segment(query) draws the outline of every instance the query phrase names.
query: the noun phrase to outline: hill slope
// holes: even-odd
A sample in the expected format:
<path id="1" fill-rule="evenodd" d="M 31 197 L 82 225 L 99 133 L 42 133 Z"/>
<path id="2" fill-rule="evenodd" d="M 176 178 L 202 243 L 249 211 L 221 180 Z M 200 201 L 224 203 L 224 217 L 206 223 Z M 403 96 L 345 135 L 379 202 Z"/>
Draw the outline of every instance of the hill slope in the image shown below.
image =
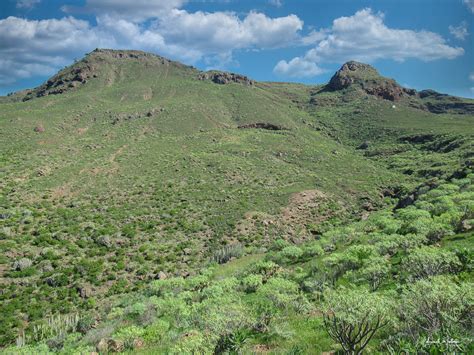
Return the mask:
<path id="1" fill-rule="evenodd" d="M 4 98 L 0 106 L 1 217 L 0 264 L 2 326 L 0 342 L 6 345 L 51 314 L 101 310 L 115 295 L 140 290 L 164 275 L 193 275 L 212 258 L 219 261 L 221 253 L 260 255 L 281 238 L 294 245 L 311 241 L 339 226 L 368 217 L 370 211 L 389 208 L 415 194 L 430 179 L 431 186 L 438 186 L 440 181 L 467 176 L 472 168 L 474 121 L 471 110 L 473 101 L 402 89 L 395 81 L 383 78 L 371 67 L 353 62 L 345 64 L 326 87 L 279 83 L 259 83 L 240 75 L 221 72 L 203 72 L 152 54 L 136 51 L 95 50 L 39 87 Z M 456 107 L 442 104 L 448 101 Z"/>

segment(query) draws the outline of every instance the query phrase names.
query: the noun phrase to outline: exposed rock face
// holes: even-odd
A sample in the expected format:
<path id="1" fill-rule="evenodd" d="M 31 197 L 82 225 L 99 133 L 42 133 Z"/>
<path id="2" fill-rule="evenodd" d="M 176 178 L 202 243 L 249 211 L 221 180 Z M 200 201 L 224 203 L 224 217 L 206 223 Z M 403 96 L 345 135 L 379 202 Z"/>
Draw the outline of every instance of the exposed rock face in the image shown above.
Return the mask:
<path id="1" fill-rule="evenodd" d="M 286 128 L 282 127 L 282 126 L 269 123 L 253 123 L 251 124 L 247 124 L 238 126 L 239 129 L 246 129 L 253 128 L 257 129 L 276 130 L 286 130 Z"/>
<path id="2" fill-rule="evenodd" d="M 199 80 L 210 80 L 215 83 L 223 85 L 231 83 L 238 83 L 251 86 L 254 85 L 255 82 L 247 77 L 239 74 L 226 72 L 216 71 L 209 71 L 211 72 L 200 73 L 198 77 Z"/>
<path id="3" fill-rule="evenodd" d="M 430 89 L 426 89 L 419 92 L 419 97 L 423 99 L 423 98 L 430 97 L 434 97 L 436 98 L 445 97 L 449 95 L 439 93 L 435 91 Z"/>
<path id="4" fill-rule="evenodd" d="M 433 113 L 445 113 L 449 112 L 461 114 L 474 114 L 474 103 L 470 103 L 466 102 L 456 101 L 457 98 L 453 97 L 450 97 L 450 101 L 446 100 L 438 102 L 426 102 L 425 106 L 427 110 Z"/>
<path id="5" fill-rule="evenodd" d="M 361 88 L 368 94 L 392 101 L 398 101 L 404 96 L 412 96 L 416 95 L 416 91 L 412 89 L 406 89 L 397 84 L 394 80 L 382 77 L 372 66 L 354 61 L 351 61 L 344 64 L 335 74 L 327 85 L 328 89 L 333 91 L 347 88 L 352 85 L 357 85 Z"/>
<path id="6" fill-rule="evenodd" d="M 366 93 L 388 100 L 393 101 L 398 101 L 407 94 L 406 90 L 395 83 L 387 83 L 387 85 L 381 86 L 377 86 L 370 88 L 365 89 Z"/>
<path id="7" fill-rule="evenodd" d="M 351 61 L 344 64 L 333 76 L 328 83 L 328 87 L 333 90 L 340 90 L 348 87 L 358 81 L 363 80 L 363 77 L 369 78 L 380 77 L 378 73 L 372 66 L 354 61 Z"/>
<path id="8" fill-rule="evenodd" d="M 419 98 L 423 100 L 424 104 L 421 108 L 437 114 L 444 113 L 467 114 L 474 114 L 474 102 L 469 102 L 460 98 L 440 93 L 430 89 L 426 89 L 428 90 L 423 90 L 418 93 Z"/>
<path id="9" fill-rule="evenodd" d="M 31 91 L 24 97 L 23 101 L 29 100 L 35 97 L 42 97 L 44 96 L 61 94 L 71 89 L 77 88 L 81 85 L 86 83 L 89 79 L 97 77 L 95 73 L 95 65 L 82 63 L 80 66 L 66 69 L 60 72 L 54 76 L 45 83 L 36 89 Z"/>

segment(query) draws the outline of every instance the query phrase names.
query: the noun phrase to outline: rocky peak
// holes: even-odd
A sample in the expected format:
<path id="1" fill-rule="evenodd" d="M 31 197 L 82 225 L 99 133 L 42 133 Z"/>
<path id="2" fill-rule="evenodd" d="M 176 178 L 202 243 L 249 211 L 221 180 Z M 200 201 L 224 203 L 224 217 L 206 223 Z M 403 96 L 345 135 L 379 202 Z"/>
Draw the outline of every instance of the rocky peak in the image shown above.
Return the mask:
<path id="1" fill-rule="evenodd" d="M 149 67 L 172 66 L 182 68 L 192 68 L 183 64 L 165 58 L 155 54 L 137 50 L 96 49 L 89 53 L 82 59 L 65 68 L 52 77 L 43 84 L 34 89 L 26 91 L 22 101 L 26 101 L 38 97 L 61 94 L 67 92 L 77 89 L 91 80 L 99 77 L 103 71 L 101 68 L 106 64 L 113 66 L 117 66 L 127 62 L 136 62 L 140 63 L 145 67 Z"/>
<path id="2" fill-rule="evenodd" d="M 367 94 L 376 96 L 391 101 L 398 101 L 404 96 L 412 96 L 416 95 L 416 91 L 412 89 L 407 89 L 400 86 L 397 82 L 392 79 L 386 78 L 380 75 L 377 70 L 370 65 L 353 61 L 349 61 L 342 66 L 334 75 L 328 83 L 327 88 L 332 91 L 341 90 L 354 85 L 357 87 L 362 89 Z"/>
<path id="3" fill-rule="evenodd" d="M 355 83 L 362 82 L 371 79 L 377 79 L 381 77 L 375 68 L 367 64 L 361 63 L 354 61 L 349 61 L 342 66 L 333 76 L 330 81 L 328 85 L 330 89 L 335 90 L 340 90 L 346 88 L 351 85 Z"/>
<path id="4" fill-rule="evenodd" d="M 100 49 L 98 48 L 87 54 L 85 58 L 91 60 L 100 58 L 121 59 L 147 60 L 157 60 L 166 63 L 166 62 L 170 63 L 171 61 L 165 58 L 155 54 L 138 50 L 127 50 L 105 49 Z"/>

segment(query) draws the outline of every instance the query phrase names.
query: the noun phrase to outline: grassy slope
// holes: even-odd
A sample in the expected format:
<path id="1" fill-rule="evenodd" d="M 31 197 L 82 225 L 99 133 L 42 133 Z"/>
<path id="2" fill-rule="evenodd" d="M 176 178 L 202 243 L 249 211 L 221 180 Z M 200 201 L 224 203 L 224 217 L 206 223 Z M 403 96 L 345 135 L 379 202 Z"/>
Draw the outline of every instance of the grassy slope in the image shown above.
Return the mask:
<path id="1" fill-rule="evenodd" d="M 3 102 L 0 108 L 1 213 L 9 217 L 2 219 L 0 281 L 5 285 L 2 302 L 6 316 L 3 325 L 10 330 L 1 341 L 10 341 L 17 328 L 25 326 L 18 314 L 26 313 L 25 320 L 33 322 L 51 312 L 69 312 L 75 309 L 91 308 L 106 295 L 135 289 L 148 282 L 158 272 L 192 271 L 206 260 L 215 246 L 230 240 L 239 240 L 252 251 L 286 232 L 301 228 L 293 224 L 268 228 L 257 228 L 243 234 L 236 227 L 248 212 L 258 212 L 271 219 L 277 219 L 292 193 L 316 189 L 325 194 L 316 212 L 325 218 L 359 216 L 363 200 L 381 205 L 380 190 L 405 182 L 414 187 L 422 178 L 404 175 L 386 168 L 395 158 L 365 157 L 353 148 L 362 140 L 378 138 L 371 149 L 391 147 L 400 136 L 420 132 L 464 135 L 473 133 L 472 116 L 435 115 L 404 107 L 393 109 L 387 101 L 355 97 L 346 103 L 338 93 L 318 93 L 319 105 L 309 104 L 310 95 L 320 88 L 293 84 L 259 83 L 253 86 L 237 84 L 220 85 L 197 79 L 197 70 L 168 62 L 120 60 L 101 55 L 98 76 L 77 90 L 22 102 Z M 287 127 L 286 131 L 238 130 L 238 124 L 268 122 Z M 32 259 L 33 266 L 20 272 L 11 270 L 13 262 L 22 257 Z M 92 298 L 80 299 L 75 286 L 92 288 Z M 459 167 L 453 155 L 448 158 L 449 172 Z M 309 238 L 311 234 L 305 229 L 296 241 Z M 26 302 L 32 292 L 36 297 L 35 305 Z M 32 130 L 38 124 L 46 129 L 41 134 Z M 430 161 L 432 154 L 415 149 Z M 413 150 L 403 151 L 408 157 Z M 146 114 L 155 109 L 150 118 Z"/>

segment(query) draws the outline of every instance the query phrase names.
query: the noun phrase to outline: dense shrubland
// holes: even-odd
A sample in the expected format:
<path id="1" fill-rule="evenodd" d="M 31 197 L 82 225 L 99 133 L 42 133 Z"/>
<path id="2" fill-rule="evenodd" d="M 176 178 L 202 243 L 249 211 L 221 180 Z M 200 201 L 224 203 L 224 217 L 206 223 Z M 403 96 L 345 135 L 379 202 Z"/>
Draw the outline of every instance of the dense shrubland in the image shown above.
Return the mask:
<path id="1" fill-rule="evenodd" d="M 164 278 L 150 282 L 144 291 L 110 298 L 100 312 L 84 310 L 73 323 L 46 320 L 31 324 L 19 335 L 18 344 L 22 347 L 11 347 L 5 352 L 35 353 L 58 352 L 66 354 L 84 351 L 120 351 L 146 349 L 160 353 L 234 353 L 265 349 L 285 352 L 290 354 L 315 353 L 337 349 L 355 353 L 365 350 L 385 352 L 472 352 L 472 321 L 474 314 L 474 286 L 472 282 L 474 254 L 472 249 L 474 218 L 474 174 L 459 179 L 452 179 L 423 190 L 412 205 L 398 209 L 388 209 L 373 213 L 365 220 L 334 228 L 307 243 L 296 246 L 283 238 L 275 240 L 267 254 L 237 258 L 243 251 L 237 246 L 217 250 L 212 263 L 195 276 Z M 101 267 L 91 261 L 82 265 L 92 277 Z M 54 261 L 53 252 L 46 257 Z"/>

